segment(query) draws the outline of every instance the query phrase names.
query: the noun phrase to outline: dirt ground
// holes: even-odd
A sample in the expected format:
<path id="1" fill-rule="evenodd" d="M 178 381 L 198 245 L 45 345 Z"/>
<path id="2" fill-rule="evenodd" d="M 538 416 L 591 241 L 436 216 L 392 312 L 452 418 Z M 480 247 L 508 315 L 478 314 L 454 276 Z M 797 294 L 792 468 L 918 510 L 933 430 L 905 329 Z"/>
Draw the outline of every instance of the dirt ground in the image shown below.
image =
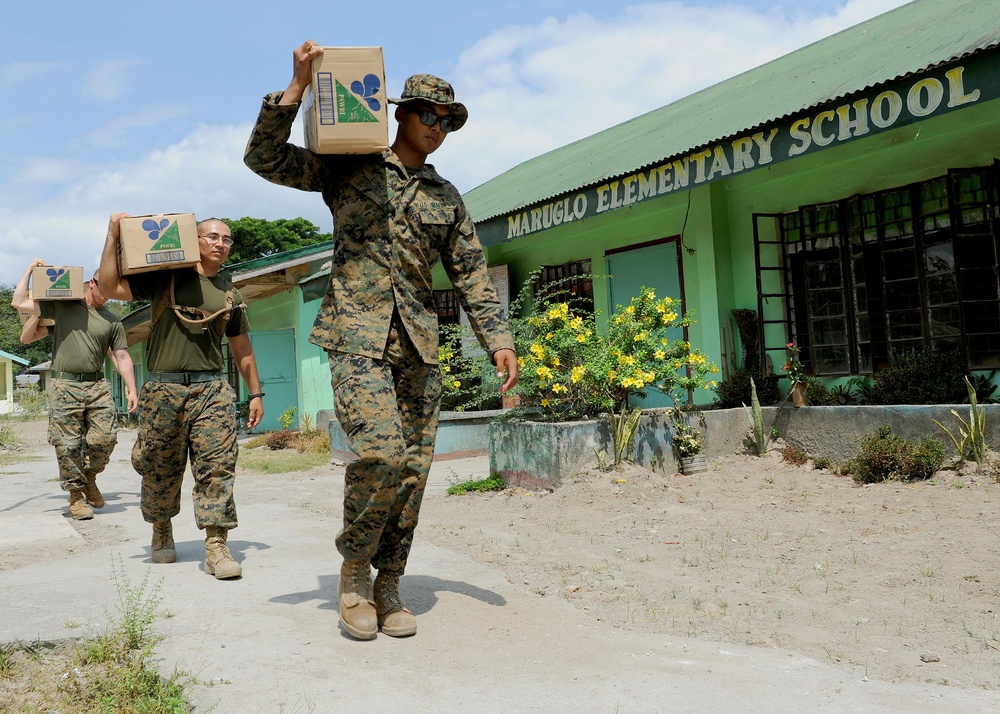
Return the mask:
<path id="1" fill-rule="evenodd" d="M 1000 486 L 991 475 L 942 470 L 929 482 L 856 486 L 852 480 L 806 466 L 792 466 L 774 450 L 764 457 L 734 456 L 709 460 L 709 472 L 695 476 L 661 475 L 627 464 L 612 472 L 584 471 L 551 493 L 520 490 L 458 496 L 430 495 L 425 499 L 414 548 L 423 540 L 460 552 L 501 569 L 509 581 L 543 598 L 564 598 L 591 617 L 622 629 L 793 650 L 846 669 L 856 676 L 900 682 L 928 682 L 968 688 L 1000 689 L 1000 562 L 996 534 L 1000 504 Z M 9 422 L 29 449 L 45 445 L 45 421 Z"/>
<path id="2" fill-rule="evenodd" d="M 619 628 L 793 650 L 850 670 L 856 676 L 900 682 L 926 682 L 973 688 L 1000 688 L 1000 560 L 996 536 L 1000 503 L 1000 487 L 991 476 L 944 470 L 925 483 L 857 486 L 850 478 L 785 462 L 775 450 L 764 457 L 734 456 L 710 460 L 707 474 L 662 476 L 628 464 L 614 472 L 585 471 L 550 494 L 511 489 L 504 492 L 445 497 L 424 505 L 418 536 L 502 568 L 508 579 L 544 597 L 565 598 L 595 618 Z"/>

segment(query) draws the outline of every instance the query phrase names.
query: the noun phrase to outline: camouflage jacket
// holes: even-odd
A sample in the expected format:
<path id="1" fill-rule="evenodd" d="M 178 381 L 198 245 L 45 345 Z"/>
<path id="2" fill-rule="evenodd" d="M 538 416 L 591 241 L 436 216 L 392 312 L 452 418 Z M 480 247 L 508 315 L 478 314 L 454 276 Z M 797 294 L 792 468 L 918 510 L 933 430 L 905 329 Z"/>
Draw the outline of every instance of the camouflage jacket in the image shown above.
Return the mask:
<path id="1" fill-rule="evenodd" d="M 472 221 L 456 188 L 427 164 L 410 176 L 392 150 L 370 155 L 318 155 L 287 142 L 298 107 L 277 105 L 281 92 L 266 95 L 243 160 L 256 173 L 274 183 L 306 191 L 321 192 L 334 220 L 334 253 L 329 284 L 309 340 L 327 350 L 381 358 L 386 345 L 394 308 L 425 363 L 438 362 L 438 328 L 430 270 L 440 258 L 481 345 L 490 353 L 514 346 L 505 316 L 488 275 L 485 258 Z"/>

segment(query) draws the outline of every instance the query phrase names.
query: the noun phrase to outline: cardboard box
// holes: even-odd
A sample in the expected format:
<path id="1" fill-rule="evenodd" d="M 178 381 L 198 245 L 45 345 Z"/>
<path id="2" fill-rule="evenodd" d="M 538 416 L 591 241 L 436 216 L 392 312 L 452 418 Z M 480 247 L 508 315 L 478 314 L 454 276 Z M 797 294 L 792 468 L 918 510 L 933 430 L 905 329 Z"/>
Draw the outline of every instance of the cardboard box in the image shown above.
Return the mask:
<path id="1" fill-rule="evenodd" d="M 68 266 L 41 266 L 32 269 L 31 280 L 31 296 L 36 301 L 61 300 L 79 300 L 84 298 L 84 267 Z"/>
<path id="2" fill-rule="evenodd" d="M 17 310 L 18 317 L 23 328 L 27 321 L 32 315 L 29 313 Z M 46 318 L 39 318 L 39 324 L 48 327 L 54 325 L 54 320 Z"/>
<path id="3" fill-rule="evenodd" d="M 123 218 L 120 223 L 121 233 L 119 244 L 119 269 L 122 276 L 150 271 L 191 266 L 201 262 L 197 231 L 197 221 L 193 213 L 173 213 Z"/>
<path id="4" fill-rule="evenodd" d="M 306 148 L 318 154 L 367 154 L 378 153 L 388 148 L 388 117 L 382 47 L 324 47 L 324 54 L 312 61 L 312 82 L 303 98 L 302 105 Z"/>

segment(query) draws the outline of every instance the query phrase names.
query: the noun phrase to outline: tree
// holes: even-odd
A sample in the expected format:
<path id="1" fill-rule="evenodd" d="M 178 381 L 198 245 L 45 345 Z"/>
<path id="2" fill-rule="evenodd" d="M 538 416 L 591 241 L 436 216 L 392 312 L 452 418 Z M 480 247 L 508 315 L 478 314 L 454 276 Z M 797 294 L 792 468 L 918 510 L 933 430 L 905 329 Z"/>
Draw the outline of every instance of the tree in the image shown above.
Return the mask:
<path id="1" fill-rule="evenodd" d="M 27 359 L 32 366 L 48 360 L 51 353 L 52 337 L 48 336 L 30 345 L 25 345 L 20 342 L 20 337 L 22 325 L 16 311 L 11 305 L 13 294 L 14 286 L 0 285 L 0 350 Z M 15 372 L 22 368 L 19 364 L 15 364 Z"/>
<path id="2" fill-rule="evenodd" d="M 231 229 L 234 242 L 227 263 L 231 265 L 330 240 L 333 235 L 320 232 L 318 227 L 303 218 L 270 220 L 249 217 L 236 219 L 222 219 Z"/>

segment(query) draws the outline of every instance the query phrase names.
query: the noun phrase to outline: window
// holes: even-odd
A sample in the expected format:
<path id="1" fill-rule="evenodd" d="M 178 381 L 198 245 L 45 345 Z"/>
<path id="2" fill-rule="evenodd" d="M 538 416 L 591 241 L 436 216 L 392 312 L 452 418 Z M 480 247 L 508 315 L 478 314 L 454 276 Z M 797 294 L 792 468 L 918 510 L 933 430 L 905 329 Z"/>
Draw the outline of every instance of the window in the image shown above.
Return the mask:
<path id="1" fill-rule="evenodd" d="M 455 290 L 450 289 L 448 290 L 438 290 L 434 291 L 434 296 L 435 306 L 439 327 L 446 325 L 460 325 L 460 305 Z M 439 345 L 443 345 L 447 339 L 446 334 L 447 330 L 439 330 Z"/>
<path id="2" fill-rule="evenodd" d="M 556 266 L 543 266 L 537 283 L 533 288 L 532 298 L 536 300 L 548 297 L 540 291 L 545 287 L 552 297 L 557 297 L 560 293 L 565 294 L 565 298 L 559 298 L 559 302 L 568 301 L 575 311 L 593 313 L 595 309 L 593 290 L 592 265 L 589 259 L 570 262 Z"/>
<path id="3" fill-rule="evenodd" d="M 969 370 L 1000 367 L 1000 278 L 998 256 L 1000 225 L 997 165 L 958 171 L 920 183 L 801 209 L 778 217 L 778 242 L 787 258 L 782 265 L 785 288 L 778 306 L 759 298 L 759 311 L 766 321 L 785 324 L 784 342 L 797 342 L 810 374 L 821 376 L 868 374 L 887 367 L 894 355 L 917 348 L 955 349 L 965 356 Z M 759 257 L 774 250 L 773 242 L 755 238 Z M 784 344 L 766 344 L 765 353 L 783 350 Z M 768 342 L 777 343 L 776 333 L 764 331 Z M 782 319 L 775 319 L 774 309 L 785 310 Z"/>

